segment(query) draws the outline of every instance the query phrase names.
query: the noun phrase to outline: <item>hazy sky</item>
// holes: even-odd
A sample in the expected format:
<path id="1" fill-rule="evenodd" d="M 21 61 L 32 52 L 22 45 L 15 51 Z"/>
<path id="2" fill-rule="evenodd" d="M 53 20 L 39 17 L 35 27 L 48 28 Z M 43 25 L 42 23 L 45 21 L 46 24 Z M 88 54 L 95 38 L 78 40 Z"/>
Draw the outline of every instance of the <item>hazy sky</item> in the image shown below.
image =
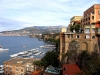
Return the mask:
<path id="1" fill-rule="evenodd" d="M 76 15 L 76 16 L 79 15 L 81 16 L 85 10 L 94 4 L 100 4 L 100 0 L 0 0 L 0 31 L 7 30 L 19 29 L 24 27 L 37 26 L 55 26 L 59 25 L 68 26 L 69 22 L 70 22 L 70 18 Z"/>

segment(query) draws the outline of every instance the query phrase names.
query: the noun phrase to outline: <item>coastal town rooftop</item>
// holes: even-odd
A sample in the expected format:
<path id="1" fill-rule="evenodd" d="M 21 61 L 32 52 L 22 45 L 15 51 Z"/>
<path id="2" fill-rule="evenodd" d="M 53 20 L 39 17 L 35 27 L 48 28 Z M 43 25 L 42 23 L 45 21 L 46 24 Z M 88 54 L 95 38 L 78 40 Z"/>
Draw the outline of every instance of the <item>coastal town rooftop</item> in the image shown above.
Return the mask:
<path id="1" fill-rule="evenodd" d="M 40 59 L 32 58 L 13 58 L 9 60 L 4 62 L 4 64 L 11 65 L 23 65 L 29 63 L 31 63 L 37 60 L 38 60 Z"/>

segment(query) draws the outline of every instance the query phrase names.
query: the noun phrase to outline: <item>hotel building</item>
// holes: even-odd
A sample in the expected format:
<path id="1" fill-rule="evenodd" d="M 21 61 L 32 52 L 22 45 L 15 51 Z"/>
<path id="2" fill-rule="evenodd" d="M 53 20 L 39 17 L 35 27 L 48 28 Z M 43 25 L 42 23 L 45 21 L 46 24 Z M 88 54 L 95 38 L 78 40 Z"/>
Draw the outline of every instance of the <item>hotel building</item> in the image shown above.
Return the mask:
<path id="1" fill-rule="evenodd" d="M 60 34 L 60 54 L 59 58 L 60 60 L 62 59 L 62 55 L 66 53 L 68 51 L 69 43 L 73 40 L 75 40 L 79 42 L 80 46 L 79 50 L 86 50 L 90 53 L 95 50 L 98 50 L 96 51 L 100 52 L 100 42 L 99 44 L 100 40 L 100 4 L 94 4 L 94 5 L 85 11 L 84 10 L 83 19 L 81 16 L 81 25 L 83 28 L 83 32 L 77 33 L 75 31 L 75 33 L 67 31 L 66 33 L 62 32 Z M 72 24 L 74 24 L 72 19 L 74 18 L 71 18 L 70 20 L 70 24 L 74 25 Z"/>

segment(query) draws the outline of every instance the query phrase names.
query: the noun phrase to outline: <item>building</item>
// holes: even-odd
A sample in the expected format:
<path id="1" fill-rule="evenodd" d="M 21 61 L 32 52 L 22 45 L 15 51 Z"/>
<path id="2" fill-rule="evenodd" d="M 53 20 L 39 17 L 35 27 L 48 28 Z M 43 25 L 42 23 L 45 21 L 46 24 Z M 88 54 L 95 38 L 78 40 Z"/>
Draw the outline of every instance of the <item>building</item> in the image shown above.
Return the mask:
<path id="1" fill-rule="evenodd" d="M 67 30 L 66 26 L 65 28 L 64 26 L 62 29 L 61 27 L 61 32 L 66 32 Z"/>
<path id="2" fill-rule="evenodd" d="M 63 75 L 80 75 L 81 71 L 79 67 L 75 64 L 64 64 L 62 69 L 63 71 Z"/>
<path id="3" fill-rule="evenodd" d="M 35 66 L 33 65 L 33 61 L 37 60 L 38 59 L 28 58 L 15 58 L 11 59 L 7 61 L 4 62 L 4 74 L 7 75 L 25 75 L 27 73 L 33 72 L 35 70 Z"/>
<path id="4" fill-rule="evenodd" d="M 99 49 L 99 54 L 100 52 L 100 21 L 97 21 L 95 24 L 95 33 L 97 38 Z"/>
<path id="5" fill-rule="evenodd" d="M 76 21 L 82 21 L 80 20 L 84 17 L 82 16 L 73 16 L 70 20 L 70 24 L 74 25 L 72 24 Z"/>
<path id="6" fill-rule="evenodd" d="M 87 50 L 90 54 L 93 50 L 94 52 L 94 49 L 98 50 L 98 44 L 97 37 L 90 32 L 89 34 L 81 33 L 82 34 L 78 33 L 69 33 L 65 32 L 67 33 L 60 33 L 60 56 L 59 54 L 60 58 L 59 56 L 60 62 L 62 58 L 62 55 L 66 53 L 68 50 L 69 45 L 71 41 L 75 40 L 79 42 L 80 47 L 79 50 Z"/>
<path id="7" fill-rule="evenodd" d="M 70 24 L 68 26 L 67 30 L 70 31 L 70 26 L 72 26 L 77 22 L 79 22 L 80 24 L 80 22 L 83 17 L 84 16 L 73 16 L 70 20 Z"/>
<path id="8" fill-rule="evenodd" d="M 69 43 L 73 40 L 75 40 L 79 42 L 80 46 L 79 50 L 86 50 L 90 53 L 94 51 L 94 50 L 98 50 L 96 51 L 100 52 L 100 42 L 99 44 L 100 38 L 100 4 L 94 4 L 94 5 L 85 11 L 84 12 L 83 19 L 81 16 L 81 24 L 83 28 L 83 32 L 77 33 L 68 32 L 64 33 L 61 32 L 60 35 L 60 53 L 59 57 L 60 61 L 62 59 L 62 55 L 66 53 L 68 51 Z M 75 19 L 73 18 L 71 18 L 70 21 L 70 23 L 74 25 L 76 21 L 72 21 Z"/>
<path id="9" fill-rule="evenodd" d="M 83 27 L 84 26 L 88 25 L 93 24 L 98 21 L 100 21 L 100 4 L 95 4 L 89 8 L 85 11 L 84 12 L 82 22 Z"/>

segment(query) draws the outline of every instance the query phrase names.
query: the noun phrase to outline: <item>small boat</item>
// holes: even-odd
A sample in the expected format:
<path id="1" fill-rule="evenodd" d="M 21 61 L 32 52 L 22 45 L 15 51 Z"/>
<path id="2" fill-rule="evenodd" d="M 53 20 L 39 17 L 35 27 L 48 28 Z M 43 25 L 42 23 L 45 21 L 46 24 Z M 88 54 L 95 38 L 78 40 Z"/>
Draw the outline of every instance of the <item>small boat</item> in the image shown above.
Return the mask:
<path id="1" fill-rule="evenodd" d="M 0 65 L 0 73 L 4 73 L 4 67 L 3 69 L 4 65 Z"/>
<path id="2" fill-rule="evenodd" d="M 41 56 L 45 54 L 45 52 L 43 52 L 39 55 Z"/>
<path id="3" fill-rule="evenodd" d="M 3 49 L 2 45 L 1 47 L 0 45 L 0 51 L 8 51 L 10 49 Z"/>
<path id="4" fill-rule="evenodd" d="M 34 58 L 36 56 L 30 56 L 30 58 Z"/>

